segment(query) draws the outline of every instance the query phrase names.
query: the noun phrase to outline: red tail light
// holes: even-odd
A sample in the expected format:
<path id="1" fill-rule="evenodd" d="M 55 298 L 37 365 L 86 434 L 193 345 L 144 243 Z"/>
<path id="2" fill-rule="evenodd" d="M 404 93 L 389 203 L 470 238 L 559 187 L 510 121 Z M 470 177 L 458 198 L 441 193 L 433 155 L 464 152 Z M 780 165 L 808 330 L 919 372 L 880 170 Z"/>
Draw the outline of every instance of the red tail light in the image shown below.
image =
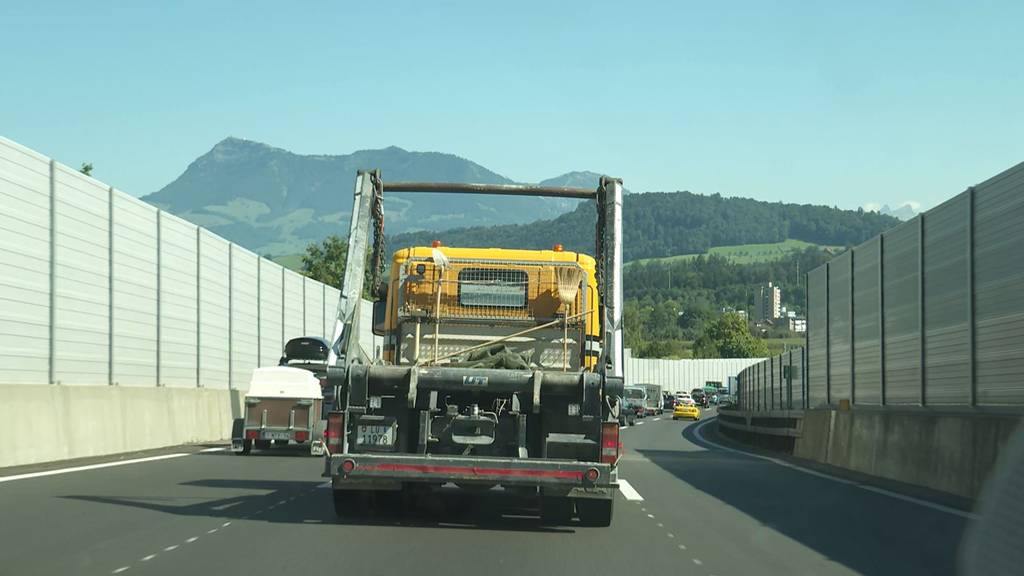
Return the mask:
<path id="1" fill-rule="evenodd" d="M 325 433 L 327 449 L 332 453 L 338 453 L 342 452 L 343 446 L 344 424 L 344 412 L 332 412 L 328 413 L 327 426 Z"/>
<path id="2" fill-rule="evenodd" d="M 304 442 L 308 439 L 309 433 L 305 431 L 294 431 L 294 439 L 299 442 Z"/>
<path id="3" fill-rule="evenodd" d="M 259 436 L 259 432 L 256 430 L 247 430 L 244 436 L 248 439 L 257 439 Z"/>
<path id="4" fill-rule="evenodd" d="M 620 449 L 619 434 L 619 424 L 616 422 L 602 422 L 601 447 L 601 462 L 614 465 L 619 458 Z"/>

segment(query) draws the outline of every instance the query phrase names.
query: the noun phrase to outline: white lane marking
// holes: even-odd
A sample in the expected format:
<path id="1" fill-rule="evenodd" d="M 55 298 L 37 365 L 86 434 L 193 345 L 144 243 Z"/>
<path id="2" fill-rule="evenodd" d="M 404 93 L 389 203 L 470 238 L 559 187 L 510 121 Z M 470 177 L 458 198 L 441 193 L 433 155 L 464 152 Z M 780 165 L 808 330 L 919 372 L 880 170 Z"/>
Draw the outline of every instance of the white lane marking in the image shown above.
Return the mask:
<path id="1" fill-rule="evenodd" d="M 648 513 L 647 516 L 649 518 L 653 519 L 656 517 L 652 514 Z"/>
<path id="2" fill-rule="evenodd" d="M 222 451 L 226 450 L 227 448 L 228 447 L 215 447 L 203 449 L 198 452 L 202 453 L 206 453 Z"/>
<path id="3" fill-rule="evenodd" d="M 694 564 L 698 565 L 702 565 L 702 561 L 701 560 L 697 558 L 693 558 L 692 560 Z"/>
<path id="4" fill-rule="evenodd" d="M 214 528 L 212 529 L 207 531 L 207 534 L 212 534 L 218 531 L 220 529 L 216 528 Z"/>
<path id="5" fill-rule="evenodd" d="M 652 420 L 655 421 L 660 421 L 661 419 L 661 417 L 656 417 Z"/>
<path id="6" fill-rule="evenodd" d="M 198 540 L 198 537 L 190 537 L 184 542 L 188 543 L 192 543 Z"/>
<path id="7" fill-rule="evenodd" d="M 276 505 L 282 505 L 286 504 L 286 501 L 284 500 L 277 502 Z"/>
<path id="8" fill-rule="evenodd" d="M 321 489 L 327 489 L 332 488 L 332 484 L 331 481 L 328 481 L 323 483 L 316 486 L 316 488 Z"/>
<path id="9" fill-rule="evenodd" d="M 131 567 L 129 566 L 124 566 L 119 568 L 112 571 L 113 574 L 117 574 L 125 571 L 129 569 Z"/>
<path id="10" fill-rule="evenodd" d="M 869 491 L 951 514 L 970 519 L 979 519 L 980 515 L 899 493 L 809 469 L 787 462 L 781 459 L 730 448 L 709 440 L 705 438 L 700 430 L 712 421 L 708 420 L 694 428 L 694 432 L 699 440 L 722 450 L 768 461 L 787 468 L 817 477 Z"/>
<path id="11" fill-rule="evenodd" d="M 640 421 L 635 423 L 636 426 L 643 425 L 646 423 L 644 421 Z"/>
<path id="12" fill-rule="evenodd" d="M 168 551 L 172 551 L 178 548 L 178 545 L 170 545 L 172 546 L 165 547 L 164 550 L 165 551 L 170 552 Z"/>
<path id="13" fill-rule="evenodd" d="M 687 549 L 686 545 L 682 544 L 679 544 L 678 546 L 680 550 L 685 550 Z"/>
<path id="14" fill-rule="evenodd" d="M 0 477 L 0 483 L 18 480 L 42 477 L 111 467 L 176 458 L 190 455 L 188 453 L 174 453 L 170 454 L 127 460 L 80 466 L 30 473 Z"/>
<path id="15" fill-rule="evenodd" d="M 663 523 L 657 523 L 657 525 L 659 528 L 663 528 L 664 527 Z"/>
<path id="16" fill-rule="evenodd" d="M 620 491 L 627 500 L 634 501 L 643 501 L 644 499 L 632 486 L 626 479 L 620 478 L 618 480 Z"/>
<path id="17" fill-rule="evenodd" d="M 224 522 L 221 526 L 222 527 L 226 527 L 231 525 L 231 523 L 229 520 L 228 522 Z"/>
<path id="18" fill-rule="evenodd" d="M 673 538 L 675 537 L 673 533 L 667 533 L 667 535 L 669 538 Z"/>
<path id="19" fill-rule="evenodd" d="M 226 509 L 230 507 L 238 505 L 242 503 L 241 501 L 236 501 L 216 506 L 211 506 L 211 510 L 221 511 Z"/>
<path id="20" fill-rule="evenodd" d="M 157 554 L 151 554 L 149 555 L 144 557 L 140 559 L 140 561 L 145 562 L 149 561 L 157 556 Z"/>

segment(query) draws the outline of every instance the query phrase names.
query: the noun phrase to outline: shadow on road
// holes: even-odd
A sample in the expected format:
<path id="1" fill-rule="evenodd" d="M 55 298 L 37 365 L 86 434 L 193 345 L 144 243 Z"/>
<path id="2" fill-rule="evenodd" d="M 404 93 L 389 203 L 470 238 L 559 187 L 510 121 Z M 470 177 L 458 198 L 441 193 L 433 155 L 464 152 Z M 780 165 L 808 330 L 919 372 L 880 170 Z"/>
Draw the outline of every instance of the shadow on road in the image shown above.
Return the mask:
<path id="1" fill-rule="evenodd" d="M 382 494 L 376 503 L 354 511 L 353 515 L 340 518 L 334 512 L 331 490 L 322 486 L 324 481 L 308 481 L 208 478 L 179 483 L 182 488 L 210 488 L 241 492 L 258 492 L 215 499 L 183 490 L 181 497 L 164 494 L 140 497 L 85 495 L 63 495 L 65 499 L 137 508 L 166 514 L 311 525 L 322 524 L 340 524 L 356 526 L 392 526 L 479 530 L 536 532 L 557 534 L 574 533 L 576 525 L 550 526 L 540 523 L 538 510 L 532 499 L 513 496 L 499 492 L 472 494 L 451 490 L 412 496 L 398 493 Z"/>
<path id="2" fill-rule="evenodd" d="M 967 525 L 965 518 L 781 466 L 765 460 L 712 448 L 705 450 L 635 450 L 640 454 L 689 485 L 757 520 L 765 526 L 817 551 L 826 557 L 864 574 L 955 574 L 957 550 Z M 738 533 L 735 540 L 737 554 L 757 554 L 759 544 L 745 541 Z M 695 436 L 695 426 L 687 426 L 680 434 L 695 445 L 709 447 Z M 716 424 L 704 426 L 705 432 Z"/>

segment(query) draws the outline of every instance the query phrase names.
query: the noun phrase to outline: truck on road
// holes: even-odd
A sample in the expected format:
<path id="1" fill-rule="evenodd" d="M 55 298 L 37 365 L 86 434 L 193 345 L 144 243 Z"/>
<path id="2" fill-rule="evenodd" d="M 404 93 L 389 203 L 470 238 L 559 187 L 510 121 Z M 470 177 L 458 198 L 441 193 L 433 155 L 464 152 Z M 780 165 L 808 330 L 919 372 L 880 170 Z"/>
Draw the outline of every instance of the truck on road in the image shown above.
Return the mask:
<path id="1" fill-rule="evenodd" d="M 643 385 L 646 389 L 646 393 L 645 410 L 647 415 L 658 415 L 662 414 L 664 409 L 663 405 L 662 386 L 654 384 L 645 384 Z"/>
<path id="2" fill-rule="evenodd" d="M 506 491 L 538 498 L 542 520 L 560 524 L 577 517 L 584 524 L 608 526 L 612 518 L 620 446 L 618 417 L 622 394 L 621 181 L 603 176 L 597 190 L 532 186 L 385 182 L 378 171 L 358 172 L 345 271 L 327 381 L 335 389 L 333 410 L 328 412 L 324 476 L 330 478 L 336 514 L 358 514 L 390 500 L 405 502 L 451 483 L 466 490 L 484 490 L 499 486 Z M 595 256 L 564 250 L 559 244 L 548 250 L 510 250 L 491 248 L 412 246 L 394 252 L 385 276 L 383 193 L 387 192 L 468 193 L 594 199 L 598 210 Z M 366 277 L 374 298 L 373 329 L 384 341 L 381 362 L 367 363 L 358 346 L 359 310 Z"/>

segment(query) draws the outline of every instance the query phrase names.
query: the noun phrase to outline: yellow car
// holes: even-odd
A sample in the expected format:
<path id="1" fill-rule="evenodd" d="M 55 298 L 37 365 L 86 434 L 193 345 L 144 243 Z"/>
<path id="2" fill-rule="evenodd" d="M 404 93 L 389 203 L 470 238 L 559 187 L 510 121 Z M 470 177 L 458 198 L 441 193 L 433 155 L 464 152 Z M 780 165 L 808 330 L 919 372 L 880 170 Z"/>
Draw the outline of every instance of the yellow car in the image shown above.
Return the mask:
<path id="1" fill-rule="evenodd" d="M 691 418 L 696 421 L 700 419 L 701 416 L 700 409 L 695 405 L 678 404 L 674 407 L 672 419 L 675 420 L 682 418 Z"/>

